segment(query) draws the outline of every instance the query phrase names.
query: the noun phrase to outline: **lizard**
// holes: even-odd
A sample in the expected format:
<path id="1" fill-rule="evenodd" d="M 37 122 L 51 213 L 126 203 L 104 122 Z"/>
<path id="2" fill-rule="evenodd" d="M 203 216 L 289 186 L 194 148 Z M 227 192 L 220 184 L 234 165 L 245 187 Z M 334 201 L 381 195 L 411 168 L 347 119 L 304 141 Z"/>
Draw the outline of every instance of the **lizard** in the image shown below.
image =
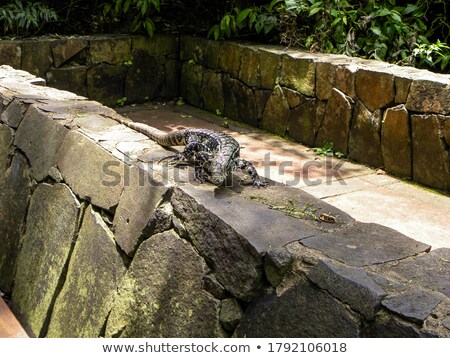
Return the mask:
<path id="1" fill-rule="evenodd" d="M 261 180 L 255 168 L 252 163 L 244 159 L 240 158 L 240 145 L 234 138 L 222 132 L 207 129 L 193 128 L 188 128 L 175 131 L 170 133 L 166 133 L 148 125 L 119 117 L 112 118 L 120 123 L 145 135 L 160 145 L 165 146 L 185 146 L 183 151 L 177 154 L 164 157 L 158 162 L 165 160 L 186 161 L 194 161 L 194 179 L 203 184 L 206 180 L 217 186 L 223 185 L 231 173 L 237 169 L 246 170 L 252 179 L 253 185 L 258 188 L 267 186 L 267 182 Z"/>

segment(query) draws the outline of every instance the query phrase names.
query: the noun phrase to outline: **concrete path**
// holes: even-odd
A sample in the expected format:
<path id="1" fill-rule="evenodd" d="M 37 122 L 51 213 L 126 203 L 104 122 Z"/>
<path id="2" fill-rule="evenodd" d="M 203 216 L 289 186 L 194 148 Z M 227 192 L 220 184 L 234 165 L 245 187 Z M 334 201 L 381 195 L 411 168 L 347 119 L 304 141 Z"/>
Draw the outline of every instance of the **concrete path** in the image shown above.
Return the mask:
<path id="1" fill-rule="evenodd" d="M 207 128 L 224 131 L 233 136 L 242 146 L 241 157 L 253 162 L 261 176 L 302 189 L 349 214 L 359 221 L 377 223 L 394 229 L 414 239 L 432 245 L 433 250 L 440 247 L 450 247 L 450 197 L 387 175 L 383 172 L 344 160 L 316 155 L 313 150 L 300 144 L 286 140 L 236 122 L 224 119 L 190 106 L 160 103 L 142 106 L 123 107 L 119 112 L 135 121 L 142 122 L 167 132 L 188 127 Z"/>

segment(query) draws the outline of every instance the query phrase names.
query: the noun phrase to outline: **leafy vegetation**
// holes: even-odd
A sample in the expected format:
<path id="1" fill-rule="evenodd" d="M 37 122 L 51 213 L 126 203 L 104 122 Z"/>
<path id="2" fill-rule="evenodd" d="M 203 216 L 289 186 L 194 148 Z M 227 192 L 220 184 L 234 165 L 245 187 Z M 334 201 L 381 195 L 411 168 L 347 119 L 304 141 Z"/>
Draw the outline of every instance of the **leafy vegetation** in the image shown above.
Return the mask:
<path id="1" fill-rule="evenodd" d="M 46 23 L 57 20 L 58 16 L 54 10 L 48 8 L 48 6 L 39 2 L 24 2 L 16 0 L 0 7 L 0 23 L 3 29 L 3 34 L 9 34 L 18 35 L 22 33 L 29 34 L 33 31 L 38 32 L 41 27 Z"/>
<path id="2" fill-rule="evenodd" d="M 381 60 L 403 65 L 409 65 L 450 73 L 450 13 L 448 0 L 227 0 L 71 0 L 67 1 L 49 0 L 32 1 L 14 0 L 0 6 L 0 24 L 4 35 L 15 37 L 49 33 L 66 34 L 83 34 L 109 32 L 144 33 L 151 36 L 157 31 L 193 33 L 214 39 L 241 38 L 271 43 L 280 43 L 288 46 L 304 48 L 312 52 L 340 53 L 348 55 Z"/>
<path id="3" fill-rule="evenodd" d="M 316 154 L 321 155 L 333 157 L 334 156 L 340 158 L 344 156 L 345 155 L 341 152 L 337 151 L 335 153 L 334 148 L 334 143 L 332 142 L 328 142 L 327 140 L 322 147 L 318 147 L 314 148 L 313 149 Z"/>

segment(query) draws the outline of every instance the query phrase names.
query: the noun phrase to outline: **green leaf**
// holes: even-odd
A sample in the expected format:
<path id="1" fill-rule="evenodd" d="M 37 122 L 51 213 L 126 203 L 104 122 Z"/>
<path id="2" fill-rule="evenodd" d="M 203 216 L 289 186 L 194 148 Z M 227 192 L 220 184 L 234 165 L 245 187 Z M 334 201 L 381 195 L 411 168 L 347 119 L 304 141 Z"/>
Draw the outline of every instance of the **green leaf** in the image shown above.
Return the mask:
<path id="1" fill-rule="evenodd" d="M 311 9 L 308 16 L 312 16 L 316 14 L 317 13 L 323 9 L 319 7 L 317 7 L 312 9 Z"/>
<path id="2" fill-rule="evenodd" d="M 403 10 L 403 14 L 406 15 L 416 11 L 419 8 L 416 5 L 412 4 L 408 4 Z"/>
<path id="3" fill-rule="evenodd" d="M 247 8 L 239 12 L 236 18 L 236 22 L 238 25 L 242 23 L 248 16 L 253 10 L 252 8 Z"/>
<path id="4" fill-rule="evenodd" d="M 131 4 L 131 0 L 126 0 L 124 5 L 123 8 L 124 13 L 127 13 L 129 9 Z"/>
<path id="5" fill-rule="evenodd" d="M 380 36 L 381 36 L 382 32 L 381 31 L 378 27 L 372 26 L 371 28 L 370 26 L 370 31 L 374 33 L 375 35 Z"/>

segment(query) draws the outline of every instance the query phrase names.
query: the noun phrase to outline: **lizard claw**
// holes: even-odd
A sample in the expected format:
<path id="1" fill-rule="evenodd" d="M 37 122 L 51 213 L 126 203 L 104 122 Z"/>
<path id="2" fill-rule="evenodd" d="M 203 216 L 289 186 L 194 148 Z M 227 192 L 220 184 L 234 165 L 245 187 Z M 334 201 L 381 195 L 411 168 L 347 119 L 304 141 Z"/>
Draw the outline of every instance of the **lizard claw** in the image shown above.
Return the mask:
<path id="1" fill-rule="evenodd" d="M 255 186 L 259 189 L 261 187 L 265 187 L 269 185 L 269 183 L 264 181 L 261 181 L 259 177 L 258 178 L 254 178 L 253 181 L 253 186 Z"/>

